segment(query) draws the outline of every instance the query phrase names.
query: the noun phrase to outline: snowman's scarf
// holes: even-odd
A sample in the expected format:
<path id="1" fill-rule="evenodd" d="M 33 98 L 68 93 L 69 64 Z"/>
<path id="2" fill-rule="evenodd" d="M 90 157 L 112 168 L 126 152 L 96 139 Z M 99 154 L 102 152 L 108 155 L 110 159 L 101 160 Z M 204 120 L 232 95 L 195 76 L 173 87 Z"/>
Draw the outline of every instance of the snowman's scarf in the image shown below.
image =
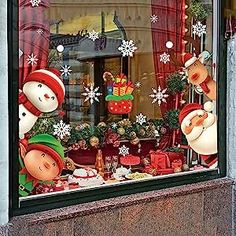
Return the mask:
<path id="1" fill-rule="evenodd" d="M 38 117 L 39 116 L 40 116 L 42 112 L 35 107 L 29 100 L 23 92 L 22 91 L 19 95 L 19 104 L 25 105 L 24 106 L 25 108 L 34 115 Z"/>

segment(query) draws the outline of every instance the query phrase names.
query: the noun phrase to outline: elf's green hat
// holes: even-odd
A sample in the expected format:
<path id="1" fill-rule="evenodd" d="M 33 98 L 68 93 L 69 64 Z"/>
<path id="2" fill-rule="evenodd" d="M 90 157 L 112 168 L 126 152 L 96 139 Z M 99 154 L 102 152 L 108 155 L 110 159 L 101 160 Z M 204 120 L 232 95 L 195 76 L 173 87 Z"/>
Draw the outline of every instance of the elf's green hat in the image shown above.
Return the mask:
<path id="1" fill-rule="evenodd" d="M 52 136 L 48 134 L 38 134 L 29 139 L 28 142 L 27 152 L 28 152 L 35 149 L 38 150 L 42 151 L 50 155 L 57 163 L 59 167 L 60 172 L 62 171 L 64 164 L 64 149 L 60 142 L 55 138 Z"/>

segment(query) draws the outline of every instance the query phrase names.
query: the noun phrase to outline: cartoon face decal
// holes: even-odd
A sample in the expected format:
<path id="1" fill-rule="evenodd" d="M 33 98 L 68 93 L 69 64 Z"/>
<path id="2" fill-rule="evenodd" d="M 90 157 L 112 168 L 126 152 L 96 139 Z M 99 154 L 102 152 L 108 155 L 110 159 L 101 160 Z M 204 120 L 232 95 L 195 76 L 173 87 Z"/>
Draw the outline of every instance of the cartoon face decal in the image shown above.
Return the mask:
<path id="1" fill-rule="evenodd" d="M 24 160 L 25 167 L 30 174 L 31 175 L 35 178 L 39 180 L 46 181 L 51 180 L 58 176 L 59 172 L 59 168 L 57 163 L 50 155 L 45 152 L 38 150 L 31 150 L 25 155 Z"/>
<path id="2" fill-rule="evenodd" d="M 196 111 L 196 114 L 190 119 L 184 119 L 183 122 L 184 125 L 181 126 L 182 131 L 185 135 L 189 145 L 193 150 L 199 154 L 206 155 L 214 154 L 217 153 L 217 120 L 216 115 L 213 114 L 202 110 L 200 111 Z"/>
<path id="3" fill-rule="evenodd" d="M 208 75 L 208 72 L 206 67 L 198 60 L 196 60 L 193 64 L 188 67 L 187 66 L 188 80 L 194 85 L 198 85 L 204 81 Z"/>
<path id="4" fill-rule="evenodd" d="M 25 108 L 24 105 L 21 104 L 19 107 L 19 130 L 20 138 L 23 138 L 23 135 L 28 132 L 32 128 L 36 121 L 38 117 L 34 115 Z"/>
<path id="5" fill-rule="evenodd" d="M 23 87 L 23 91 L 26 96 L 34 106 L 42 112 L 50 112 L 55 110 L 58 106 L 58 101 L 55 93 L 46 85 L 42 83 L 33 81 L 29 81 L 31 82 L 27 82 Z"/>

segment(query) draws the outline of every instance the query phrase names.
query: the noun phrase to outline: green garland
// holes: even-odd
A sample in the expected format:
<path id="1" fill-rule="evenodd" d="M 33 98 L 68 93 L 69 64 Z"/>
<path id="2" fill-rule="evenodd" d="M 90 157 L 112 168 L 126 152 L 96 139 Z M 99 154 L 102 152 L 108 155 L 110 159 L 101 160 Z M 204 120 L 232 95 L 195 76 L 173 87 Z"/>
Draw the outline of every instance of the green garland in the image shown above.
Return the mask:
<path id="1" fill-rule="evenodd" d="M 208 18 L 209 15 L 211 14 L 212 10 L 211 8 L 203 4 L 203 2 L 199 0 L 196 0 L 192 1 L 192 2 L 190 6 L 190 10 L 192 15 L 196 20 L 201 21 L 202 21 Z"/>
<path id="2" fill-rule="evenodd" d="M 118 122 L 114 122 L 107 124 L 101 121 L 97 126 L 86 123 L 80 124 L 75 124 L 71 126 L 70 132 L 70 136 L 64 137 L 61 141 L 64 147 L 69 147 L 79 141 L 85 141 L 87 146 L 91 148 L 91 138 L 95 137 L 99 139 L 99 145 L 102 146 L 106 141 L 108 131 L 110 131 L 112 134 L 119 135 L 119 140 L 131 140 L 135 138 L 156 138 L 156 129 L 161 137 L 161 128 L 165 126 L 164 119 L 153 119 L 149 120 L 141 125 L 139 123 L 130 121 L 129 119 L 124 119 Z M 30 137 L 42 133 L 46 133 L 54 136 L 54 125 L 60 122 L 61 118 L 56 116 L 54 117 L 40 117 L 34 126 L 29 133 Z"/>
<path id="3" fill-rule="evenodd" d="M 168 91 L 174 95 L 177 93 L 183 92 L 186 88 L 187 82 L 186 84 L 186 79 L 184 79 L 184 75 L 183 75 L 179 73 L 174 73 L 169 75 L 167 81 L 167 85 Z"/>

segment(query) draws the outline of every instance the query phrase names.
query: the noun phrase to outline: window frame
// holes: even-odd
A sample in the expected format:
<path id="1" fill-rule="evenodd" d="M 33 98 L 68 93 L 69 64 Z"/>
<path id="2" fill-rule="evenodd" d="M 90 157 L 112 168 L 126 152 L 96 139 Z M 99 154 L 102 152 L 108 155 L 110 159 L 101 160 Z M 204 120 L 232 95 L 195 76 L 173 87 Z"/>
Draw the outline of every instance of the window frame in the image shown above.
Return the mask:
<path id="1" fill-rule="evenodd" d="M 9 0 L 8 3 L 8 53 L 8 75 L 9 81 L 8 85 L 9 97 L 9 179 L 9 191 L 10 217 L 18 215 L 42 211 L 77 204 L 127 195 L 172 187 L 214 179 L 226 176 L 226 54 L 227 56 L 226 40 L 224 37 L 225 28 L 224 19 L 224 8 L 226 1 L 213 0 L 216 7 L 217 21 L 217 28 L 216 30 L 218 38 L 216 48 L 218 49 L 216 55 L 218 62 L 218 78 L 222 78 L 217 81 L 217 91 L 221 93 L 217 100 L 218 122 L 218 145 L 219 170 L 211 170 L 204 172 L 190 173 L 185 175 L 171 176 L 166 176 L 166 178 L 156 179 L 140 182 L 129 183 L 117 186 L 107 186 L 95 189 L 80 191 L 75 191 L 67 193 L 59 192 L 58 194 L 37 199 L 30 199 L 19 204 L 18 187 L 18 120 L 18 32 L 18 0 Z"/>

